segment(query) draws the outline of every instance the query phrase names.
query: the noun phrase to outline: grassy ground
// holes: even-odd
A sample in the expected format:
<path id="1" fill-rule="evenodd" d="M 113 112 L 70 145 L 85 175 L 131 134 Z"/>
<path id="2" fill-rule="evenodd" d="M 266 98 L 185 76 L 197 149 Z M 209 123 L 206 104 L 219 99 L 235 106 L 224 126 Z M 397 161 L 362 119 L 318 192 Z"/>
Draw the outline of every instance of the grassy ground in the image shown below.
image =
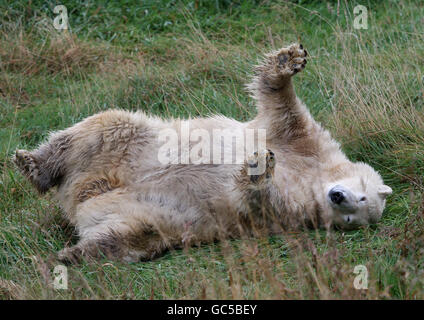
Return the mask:
<path id="1" fill-rule="evenodd" d="M 52 26 L 54 1 L 34 1 L 30 4 L 23 0 L 0 4 L 0 298 L 106 298 L 110 299 L 211 298 L 384 298 L 411 299 L 424 298 L 424 108 L 424 30 L 424 7 L 422 1 L 361 1 L 368 9 L 368 30 L 353 29 L 355 1 L 147 1 L 123 0 L 119 2 L 71 0 L 64 1 L 70 15 L 71 32 L 58 32 Z M 113 107 L 145 111 L 164 116 L 194 116 L 221 113 L 243 121 L 254 116 L 256 108 L 243 89 L 252 67 L 262 53 L 294 41 L 301 41 L 311 55 L 307 68 L 294 79 L 298 95 L 306 102 L 314 116 L 329 128 L 352 160 L 366 161 L 375 167 L 394 190 L 380 224 L 352 232 L 305 232 L 248 241 L 230 241 L 182 251 L 174 251 L 153 262 L 126 264 L 104 261 L 69 268 L 69 290 L 54 290 L 51 285 L 53 267 L 58 264 L 53 254 L 74 240 L 73 231 L 61 218 L 60 210 L 51 199 L 51 194 L 40 197 L 13 167 L 9 157 L 16 148 L 33 148 L 51 131 L 67 127 L 93 113 Z M 354 290 L 354 267 L 361 264 L 368 268 L 368 290 Z"/>

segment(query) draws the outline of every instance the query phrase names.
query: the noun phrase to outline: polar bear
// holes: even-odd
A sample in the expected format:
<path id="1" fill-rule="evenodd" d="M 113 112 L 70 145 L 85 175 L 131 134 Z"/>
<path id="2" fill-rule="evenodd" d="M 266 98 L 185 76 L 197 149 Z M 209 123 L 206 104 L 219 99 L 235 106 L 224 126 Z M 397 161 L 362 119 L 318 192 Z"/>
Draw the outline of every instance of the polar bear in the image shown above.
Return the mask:
<path id="1" fill-rule="evenodd" d="M 265 56 L 248 87 L 257 104 L 257 116 L 252 120 L 244 123 L 221 116 L 202 118 L 165 120 L 138 112 L 133 113 L 122 110 L 112 110 L 93 115 L 65 130 L 52 133 L 47 141 L 34 151 L 17 150 L 14 159 L 17 166 L 41 194 L 53 187 L 57 188 L 56 197 L 70 223 L 75 226 L 80 238 L 78 244 L 58 252 L 59 260 L 76 263 L 83 257 L 97 258 L 103 256 L 128 261 L 150 260 L 168 249 L 213 241 L 217 239 L 257 235 L 261 231 L 270 232 L 307 227 L 351 229 L 379 221 L 384 209 L 386 198 L 392 191 L 373 168 L 366 164 L 350 162 L 331 135 L 315 121 L 295 93 L 291 77 L 305 68 L 307 52 L 302 45 L 293 44 Z M 177 135 L 177 152 L 162 152 L 162 156 L 168 156 L 168 163 L 159 160 L 164 145 L 163 132 L 182 132 L 183 127 L 189 130 L 189 134 L 199 130 L 212 134 L 214 130 L 228 129 L 247 134 L 248 130 L 263 130 L 266 134 L 265 147 L 254 150 L 239 163 L 204 161 L 199 163 L 183 162 L 183 134 Z M 221 140 L 200 139 L 196 140 L 205 154 L 217 147 L 222 153 L 214 159 L 226 156 L 232 159 L 234 143 L 226 147 Z M 196 145 L 191 140 L 188 147 Z"/>

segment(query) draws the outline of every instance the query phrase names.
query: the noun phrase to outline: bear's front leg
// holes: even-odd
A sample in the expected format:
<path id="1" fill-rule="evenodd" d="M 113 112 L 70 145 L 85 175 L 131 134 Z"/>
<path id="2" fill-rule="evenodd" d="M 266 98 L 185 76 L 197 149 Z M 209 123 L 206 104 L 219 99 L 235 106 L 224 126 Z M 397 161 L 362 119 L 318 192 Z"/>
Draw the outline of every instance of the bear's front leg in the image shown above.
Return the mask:
<path id="1" fill-rule="evenodd" d="M 272 230 L 272 226 L 279 225 L 281 219 L 280 214 L 284 208 L 283 201 L 279 190 L 273 179 L 276 161 L 274 153 L 268 149 L 255 152 L 248 158 L 240 172 L 237 182 L 237 185 L 242 195 L 240 202 L 239 212 L 240 224 L 244 231 L 249 230 L 258 235 L 264 232 L 268 232 Z"/>
<path id="2" fill-rule="evenodd" d="M 291 77 L 305 68 L 307 62 L 306 58 L 308 54 L 301 44 L 293 44 L 289 46 L 266 55 L 262 63 L 256 67 L 256 74 L 253 79 L 252 83 L 247 85 L 257 102 L 258 114 L 252 124 L 253 127 L 266 129 L 267 140 L 274 145 L 296 143 L 298 139 L 307 136 L 307 130 L 311 118 L 309 112 L 296 96 Z"/>
<path id="3" fill-rule="evenodd" d="M 241 170 L 236 182 L 239 189 L 243 195 L 243 202 L 250 206 L 267 205 L 270 199 L 269 200 L 270 191 L 273 190 L 274 186 L 273 180 L 275 164 L 275 156 L 273 152 L 267 148 L 263 150 L 257 151 L 248 157 Z"/>
<path id="4" fill-rule="evenodd" d="M 288 47 L 285 47 L 266 55 L 263 63 L 256 67 L 256 79 L 250 88 L 263 91 L 275 91 L 280 90 L 289 85 L 291 77 L 293 76 L 305 68 L 307 62 L 306 58 L 308 54 L 301 44 L 293 44 Z"/>

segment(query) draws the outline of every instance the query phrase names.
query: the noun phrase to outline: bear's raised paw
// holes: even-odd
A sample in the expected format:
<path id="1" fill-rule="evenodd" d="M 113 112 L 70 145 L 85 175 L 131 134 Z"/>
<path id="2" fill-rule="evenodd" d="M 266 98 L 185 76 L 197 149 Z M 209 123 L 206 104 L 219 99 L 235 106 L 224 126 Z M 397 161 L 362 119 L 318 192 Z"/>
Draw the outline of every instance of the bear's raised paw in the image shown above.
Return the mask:
<path id="1" fill-rule="evenodd" d="M 307 59 L 306 58 L 308 54 L 301 44 L 293 44 L 288 47 L 278 50 L 274 57 L 275 61 L 277 62 L 278 68 L 280 73 L 286 75 L 293 75 L 304 69 L 307 63 Z"/>

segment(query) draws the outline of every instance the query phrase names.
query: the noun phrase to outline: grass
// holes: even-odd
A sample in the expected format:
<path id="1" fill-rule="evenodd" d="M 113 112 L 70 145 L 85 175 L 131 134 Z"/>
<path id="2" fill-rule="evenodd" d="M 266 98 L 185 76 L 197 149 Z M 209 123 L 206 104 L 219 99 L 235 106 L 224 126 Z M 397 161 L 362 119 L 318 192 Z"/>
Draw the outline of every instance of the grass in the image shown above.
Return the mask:
<path id="1" fill-rule="evenodd" d="M 424 108 L 424 34 L 423 25 L 424 7 L 421 1 L 361 1 L 368 9 L 368 30 L 353 29 L 355 1 L 142 1 L 122 0 L 118 2 L 70 0 L 66 2 L 70 18 L 71 32 L 58 32 L 52 26 L 54 1 L 35 1 L 0 5 L 0 299 L 91 299 L 236 298 L 271 299 L 424 299 Z M 72 228 L 64 222 L 51 194 L 40 197 L 14 168 L 9 157 L 16 148 L 33 148 L 45 138 L 49 131 L 65 128 L 98 111 L 115 107 L 131 110 L 144 110 L 157 115 L 187 117 L 220 113 L 243 121 L 255 116 L 255 106 L 244 89 L 253 65 L 261 54 L 294 41 L 301 41 L 311 55 L 307 69 L 295 78 L 296 91 L 316 118 L 331 131 L 351 159 L 365 161 L 374 166 L 394 190 L 380 224 L 351 232 L 309 231 L 246 241 L 236 240 L 171 252 L 152 262 L 131 264 L 102 261 L 69 268 L 69 290 L 54 290 L 51 285 L 56 252 L 75 239 Z M 368 290 L 354 290 L 354 267 L 361 264 L 368 268 Z"/>

